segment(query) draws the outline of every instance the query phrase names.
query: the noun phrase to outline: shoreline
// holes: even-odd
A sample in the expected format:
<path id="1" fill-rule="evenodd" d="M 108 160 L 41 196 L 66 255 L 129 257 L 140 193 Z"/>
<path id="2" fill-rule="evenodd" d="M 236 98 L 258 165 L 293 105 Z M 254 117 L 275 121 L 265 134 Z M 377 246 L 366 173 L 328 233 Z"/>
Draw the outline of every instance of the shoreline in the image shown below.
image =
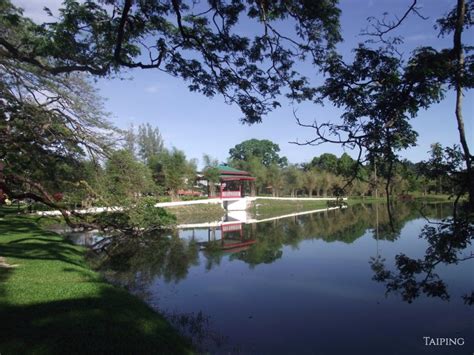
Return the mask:
<path id="1" fill-rule="evenodd" d="M 5 353 L 38 352 L 45 353 L 157 353 L 177 353 L 190 354 L 194 351 L 189 341 L 178 334 L 165 318 L 150 307 L 144 302 L 124 289 L 111 284 L 89 266 L 85 258 L 86 248 L 72 244 L 56 233 L 42 230 L 36 222 L 25 216 L 7 215 L 0 219 L 0 235 L 1 256 L 6 266 L 0 266 L 0 317 L 6 326 L 0 335 L 0 352 Z"/>

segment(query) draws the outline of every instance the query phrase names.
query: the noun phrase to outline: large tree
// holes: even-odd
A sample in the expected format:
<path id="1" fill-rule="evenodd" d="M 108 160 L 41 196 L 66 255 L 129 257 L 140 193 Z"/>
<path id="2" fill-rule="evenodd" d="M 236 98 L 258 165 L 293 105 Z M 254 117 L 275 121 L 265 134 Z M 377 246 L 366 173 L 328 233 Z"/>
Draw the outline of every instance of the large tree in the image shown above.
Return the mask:
<path id="1" fill-rule="evenodd" d="M 119 150 L 112 153 L 105 163 L 105 172 L 102 183 L 103 183 L 102 191 L 107 200 L 116 205 L 123 205 L 125 199 L 131 202 L 135 202 L 142 196 L 149 195 L 156 192 L 156 187 L 153 181 L 151 170 L 145 165 L 134 158 L 130 151 L 126 150 Z"/>
<path id="2" fill-rule="evenodd" d="M 313 158 L 310 164 L 314 167 L 316 167 L 329 172 L 336 173 L 336 172 L 338 168 L 338 160 L 337 156 L 331 153 L 325 153 L 321 155 L 321 156 Z"/>
<path id="3" fill-rule="evenodd" d="M 172 200 L 176 200 L 178 197 L 178 190 L 190 187 L 194 184 L 196 177 L 196 164 L 193 160 L 188 161 L 184 152 L 176 148 L 172 148 L 171 150 L 165 149 L 158 155 L 153 157 L 149 164 L 152 169 L 156 182 L 164 187 L 167 193 L 171 196 Z"/>
<path id="4" fill-rule="evenodd" d="M 204 177 L 207 181 L 208 185 L 208 197 L 216 197 L 216 184 L 218 184 L 220 180 L 220 171 L 218 167 L 219 165 L 218 160 L 213 158 L 209 154 L 204 154 L 203 159 L 204 167 L 202 172 Z"/>
<path id="5" fill-rule="evenodd" d="M 399 159 L 399 152 L 415 145 L 418 133 L 411 127 L 411 120 L 416 117 L 420 109 L 425 109 L 443 99 L 447 89 L 454 89 L 456 93 L 456 125 L 459 131 L 461 145 L 465 162 L 466 178 L 463 184 L 465 189 L 469 194 L 471 208 L 474 208 L 474 185 L 472 167 L 472 158 L 467 141 L 462 114 L 462 103 L 463 91 L 474 86 L 474 57 L 469 54 L 472 48 L 462 43 L 462 32 L 473 24 L 472 15 L 474 6 L 472 1 L 458 0 L 454 9 L 437 22 L 441 37 L 453 33 L 453 47 L 439 50 L 429 47 L 418 47 L 406 60 L 396 48 L 401 39 L 389 40 L 385 37 L 402 24 L 404 19 L 412 12 L 419 14 L 414 0 L 405 14 L 396 22 L 377 21 L 371 34 L 377 36 L 379 46 L 374 46 L 372 41 L 359 45 L 354 51 L 354 60 L 349 63 L 339 55 L 332 55 L 325 68 L 328 77 L 318 91 L 321 101 L 327 99 L 344 110 L 340 124 L 333 122 L 306 124 L 300 123 L 315 130 L 316 138 L 303 144 L 319 144 L 325 142 L 337 143 L 347 147 L 359 149 L 359 164 L 364 158 L 377 169 L 377 174 L 385 179 L 387 196 L 395 166 Z"/>
<path id="6" fill-rule="evenodd" d="M 40 26 L 26 21 L 20 11 L 7 0 L 1 0 L 0 5 L 5 31 L 0 31 L 0 44 L 3 56 L 19 62 L 32 64 L 52 74 L 68 73 L 81 71 L 100 76 L 106 76 L 130 68 L 157 69 L 186 80 L 190 90 L 200 92 L 207 96 L 223 95 L 227 101 L 239 105 L 245 116 L 243 120 L 250 123 L 260 121 L 263 115 L 280 104 L 277 97 L 284 92 L 293 99 L 309 98 L 314 92 L 306 86 L 307 80 L 294 69 L 295 63 L 306 57 L 316 65 L 321 64 L 327 54 L 341 38 L 339 32 L 339 12 L 336 0 L 318 1 L 251 1 L 237 0 L 229 2 L 221 1 L 209 1 L 198 3 L 192 1 L 174 0 L 158 2 L 153 0 L 136 1 L 132 0 L 113 0 L 105 2 L 65 0 L 57 16 Z M 252 38 L 242 35 L 237 25 L 245 20 L 247 26 L 256 25 L 256 35 Z M 292 24 L 293 30 L 288 30 L 288 26 L 282 26 L 283 22 Z M 10 31 L 17 33 L 18 40 L 13 40 Z"/>
<path id="7" fill-rule="evenodd" d="M 22 11 L 7 0 L 0 0 L 0 97 L 1 113 L 0 189 L 11 197 L 32 198 L 62 210 L 66 218 L 68 212 L 56 203 L 52 195 L 56 190 L 43 184 L 46 174 L 58 169 L 58 161 L 68 160 L 68 164 L 75 164 L 84 157 L 95 159 L 95 155 L 104 153 L 112 135 L 85 77 L 78 74 L 111 77 L 131 68 L 156 69 L 185 80 L 190 90 L 200 92 L 207 96 L 222 95 L 228 102 L 237 104 L 244 114 L 243 120 L 250 123 L 259 122 L 264 114 L 279 105 L 278 96 L 285 95 L 296 100 L 311 97 L 315 91 L 307 87 L 307 80 L 294 70 L 295 63 L 304 57 L 319 66 L 340 39 L 337 0 L 319 2 L 297 1 L 272 2 L 235 0 L 229 3 L 221 1 L 210 1 L 197 4 L 193 1 L 172 0 L 161 2 L 153 1 L 115 0 L 103 2 L 65 0 L 57 16 L 46 23 L 38 25 L 22 15 Z M 252 38 L 242 35 L 237 25 L 243 21 L 258 25 L 261 31 Z M 281 28 L 282 22 L 292 22 L 293 30 Z"/>
<path id="8" fill-rule="evenodd" d="M 280 149 L 279 145 L 269 140 L 250 139 L 242 142 L 229 150 L 229 156 L 230 162 L 238 165 L 242 165 L 242 162 L 247 162 L 254 157 L 260 160 L 265 167 L 269 167 L 275 164 L 282 167 L 288 164 L 287 157 L 280 157 L 279 153 Z"/>
<path id="9" fill-rule="evenodd" d="M 74 185 L 76 189 L 80 189 L 81 173 L 84 160 L 94 160 L 104 155 L 112 145 L 112 139 L 116 136 L 112 127 L 107 121 L 101 109 L 101 104 L 87 80 L 82 75 L 72 74 L 68 76 L 54 76 L 31 65 L 0 57 L 0 190 L 10 198 L 21 199 L 31 199 L 61 210 L 65 214 L 65 206 L 57 203 L 59 199 L 52 196 L 56 193 L 60 193 Z"/>
<path id="10" fill-rule="evenodd" d="M 157 127 L 153 127 L 148 123 L 139 125 L 138 129 L 137 138 L 138 153 L 143 162 L 148 163 L 152 157 L 159 154 L 163 151 L 164 147 L 164 142 L 160 132 Z"/>

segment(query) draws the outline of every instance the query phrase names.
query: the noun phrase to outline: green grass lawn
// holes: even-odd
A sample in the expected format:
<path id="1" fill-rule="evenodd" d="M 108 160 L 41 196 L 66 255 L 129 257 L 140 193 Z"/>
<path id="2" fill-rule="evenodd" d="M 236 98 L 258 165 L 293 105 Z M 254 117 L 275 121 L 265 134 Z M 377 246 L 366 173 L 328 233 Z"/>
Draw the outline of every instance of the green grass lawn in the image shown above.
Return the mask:
<path id="1" fill-rule="evenodd" d="M 176 354 L 191 353 L 192 349 L 188 342 L 178 335 L 165 319 L 155 312 L 144 303 L 124 290 L 111 285 L 104 281 L 100 275 L 89 268 L 84 259 L 85 249 L 68 243 L 59 235 L 41 230 L 33 219 L 7 214 L 0 220 L 0 318 L 2 331 L 0 333 L 0 354 L 36 353 L 41 354 L 112 353 L 157 354 Z"/>
<path id="2" fill-rule="evenodd" d="M 201 223 L 214 221 L 219 220 L 225 215 L 225 210 L 218 204 L 198 204 L 194 205 L 190 205 L 171 207 L 166 207 L 165 209 L 176 216 L 178 224 L 197 223 Z"/>
<path id="3" fill-rule="evenodd" d="M 320 201 L 314 200 L 310 201 L 300 200 L 299 201 L 293 200 L 274 200 L 258 199 L 253 202 L 250 210 L 253 214 L 257 215 L 259 219 L 268 218 L 274 217 L 280 215 L 300 212 L 304 211 L 320 209 L 327 208 L 327 201 Z"/>

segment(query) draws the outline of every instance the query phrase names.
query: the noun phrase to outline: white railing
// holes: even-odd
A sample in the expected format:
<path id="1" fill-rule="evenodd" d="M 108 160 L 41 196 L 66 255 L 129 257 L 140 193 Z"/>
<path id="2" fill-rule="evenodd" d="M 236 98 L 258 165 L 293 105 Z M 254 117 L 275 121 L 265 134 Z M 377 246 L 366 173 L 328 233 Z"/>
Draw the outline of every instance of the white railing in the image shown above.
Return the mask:
<path id="1" fill-rule="evenodd" d="M 239 191 L 222 191 L 221 198 L 240 198 L 241 196 L 241 192 Z"/>

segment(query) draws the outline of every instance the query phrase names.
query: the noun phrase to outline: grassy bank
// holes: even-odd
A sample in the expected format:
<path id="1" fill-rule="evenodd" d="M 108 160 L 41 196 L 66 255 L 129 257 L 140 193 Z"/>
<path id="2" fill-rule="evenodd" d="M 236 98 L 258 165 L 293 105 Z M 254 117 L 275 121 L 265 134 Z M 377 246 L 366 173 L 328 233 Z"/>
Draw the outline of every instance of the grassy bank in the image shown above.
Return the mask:
<path id="1" fill-rule="evenodd" d="M 166 207 L 166 210 L 173 214 L 177 217 L 177 224 L 197 223 L 201 223 L 219 220 L 225 215 L 225 210 L 218 204 L 197 204 L 195 205 L 190 205 L 171 207 Z"/>
<path id="2" fill-rule="evenodd" d="M 410 200 L 420 202 L 449 202 L 454 201 L 454 197 L 449 195 L 441 194 L 432 194 L 428 195 L 418 194 L 409 194 L 406 196 L 410 196 L 409 199 L 405 200 L 396 195 L 391 198 L 395 201 L 409 202 Z M 349 197 L 347 201 L 349 205 L 352 205 L 360 203 L 369 203 L 376 202 L 385 203 L 386 201 L 386 196 L 376 198 L 368 196 L 369 197 L 362 197 L 356 196 L 358 197 Z"/>
<path id="3" fill-rule="evenodd" d="M 6 214 L 0 221 L 0 317 L 2 324 L 0 335 L 0 354 L 36 353 L 47 354 L 80 353 L 190 353 L 192 348 L 170 326 L 167 321 L 141 301 L 124 290 L 106 283 L 99 274 L 91 270 L 86 264 L 84 258 L 84 248 L 72 245 L 56 234 L 41 230 L 33 219 Z"/>
<path id="4" fill-rule="evenodd" d="M 250 209 L 251 213 L 255 215 L 259 218 L 269 218 L 280 215 L 294 213 L 311 210 L 319 209 L 327 207 L 327 201 L 315 201 L 317 200 L 310 201 L 298 200 L 300 201 L 290 200 L 276 200 L 256 199 L 252 204 Z"/>

